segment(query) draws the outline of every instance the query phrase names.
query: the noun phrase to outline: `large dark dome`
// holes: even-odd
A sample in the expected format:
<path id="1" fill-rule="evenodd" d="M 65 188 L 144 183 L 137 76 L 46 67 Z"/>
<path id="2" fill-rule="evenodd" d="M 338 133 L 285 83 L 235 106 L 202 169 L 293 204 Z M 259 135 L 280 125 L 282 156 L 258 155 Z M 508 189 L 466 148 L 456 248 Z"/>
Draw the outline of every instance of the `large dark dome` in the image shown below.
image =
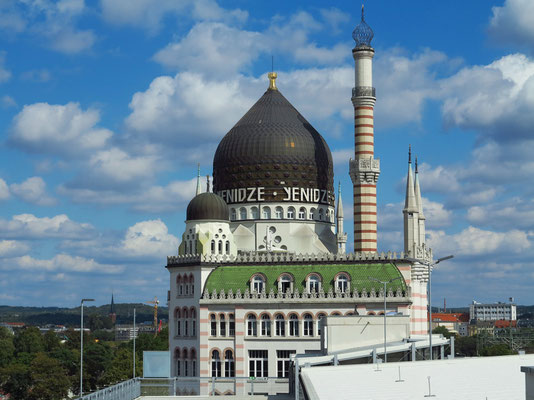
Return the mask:
<path id="1" fill-rule="evenodd" d="M 269 88 L 264 94 L 224 137 L 220 143 L 215 154 L 213 168 L 214 192 L 236 188 L 265 187 L 265 202 L 280 201 L 284 195 L 283 187 L 298 187 L 327 190 L 329 194 L 328 203 L 334 204 L 333 185 L 333 166 L 331 152 L 324 139 L 278 90 Z"/>
<path id="2" fill-rule="evenodd" d="M 187 220 L 220 220 L 229 221 L 229 210 L 225 201 L 219 196 L 213 193 L 205 192 L 207 193 L 202 193 L 194 197 L 190 202 L 187 208 Z"/>

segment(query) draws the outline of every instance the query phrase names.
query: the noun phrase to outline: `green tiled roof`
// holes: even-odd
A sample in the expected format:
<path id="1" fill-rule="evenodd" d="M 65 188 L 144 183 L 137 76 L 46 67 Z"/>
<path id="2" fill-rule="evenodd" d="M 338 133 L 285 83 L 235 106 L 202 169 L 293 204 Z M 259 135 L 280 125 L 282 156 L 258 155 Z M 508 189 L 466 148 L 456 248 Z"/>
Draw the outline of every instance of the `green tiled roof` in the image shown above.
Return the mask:
<path id="1" fill-rule="evenodd" d="M 382 281 L 388 281 L 398 277 L 402 278 L 389 284 L 387 288 L 396 291 L 397 289 L 406 290 L 406 284 L 399 270 L 391 263 L 382 263 L 378 264 L 335 264 L 321 265 L 317 264 L 299 265 L 286 265 L 220 266 L 209 275 L 204 288 L 211 293 L 215 288 L 218 292 L 223 288 L 227 293 L 231 288 L 234 293 L 239 289 L 243 292 L 250 288 L 249 283 L 251 277 L 258 272 L 265 275 L 267 279 L 265 292 L 269 293 L 272 287 L 274 292 L 278 292 L 278 277 L 283 273 L 290 273 L 294 278 L 294 285 L 301 293 L 306 287 L 306 277 L 311 273 L 318 273 L 322 278 L 322 287 L 324 291 L 334 290 L 334 279 L 338 272 L 345 272 L 349 274 L 351 279 L 350 290 L 356 289 L 360 291 L 365 288 L 369 292 L 373 287 L 377 293 L 384 286 L 368 278 L 372 277 Z"/>

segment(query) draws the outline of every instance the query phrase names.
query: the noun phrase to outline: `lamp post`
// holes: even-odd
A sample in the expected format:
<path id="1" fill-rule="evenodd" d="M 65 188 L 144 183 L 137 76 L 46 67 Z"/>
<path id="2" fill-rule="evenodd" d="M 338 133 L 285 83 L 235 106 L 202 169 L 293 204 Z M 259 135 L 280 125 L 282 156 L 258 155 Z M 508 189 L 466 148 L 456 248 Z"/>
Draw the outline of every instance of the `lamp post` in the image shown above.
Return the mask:
<path id="1" fill-rule="evenodd" d="M 397 277 L 392 279 L 388 281 L 382 281 L 373 277 L 368 277 L 369 280 L 375 281 L 379 283 L 384 285 L 384 294 L 383 292 L 384 298 L 384 363 L 387 363 L 387 327 L 386 321 L 387 307 L 386 301 L 387 289 L 387 284 L 391 283 L 396 280 L 401 279 L 401 277 Z"/>
<path id="2" fill-rule="evenodd" d="M 94 299 L 91 299 L 85 298 L 81 300 L 81 314 L 80 335 L 81 346 L 80 357 L 80 399 L 83 395 L 83 308 L 84 302 L 94 301 Z"/>
<path id="3" fill-rule="evenodd" d="M 435 263 L 426 263 L 422 260 L 413 258 L 406 258 L 407 261 L 413 262 L 417 262 L 424 265 L 428 267 L 429 280 L 428 281 L 428 294 L 429 316 L 429 336 L 430 356 L 430 360 L 434 359 L 433 358 L 432 351 L 432 317 L 431 294 L 431 273 L 434 266 L 443 261 L 450 259 L 454 257 L 453 255 L 449 255 L 438 259 Z"/>

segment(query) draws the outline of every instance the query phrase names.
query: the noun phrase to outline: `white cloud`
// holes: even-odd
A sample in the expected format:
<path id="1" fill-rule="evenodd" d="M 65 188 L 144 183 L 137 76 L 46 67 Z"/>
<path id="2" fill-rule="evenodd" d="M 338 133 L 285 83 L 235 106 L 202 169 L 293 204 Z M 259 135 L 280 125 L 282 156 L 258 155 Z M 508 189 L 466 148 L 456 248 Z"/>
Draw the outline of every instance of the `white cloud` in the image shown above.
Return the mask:
<path id="1" fill-rule="evenodd" d="M 160 29 L 162 24 L 162 20 L 168 15 L 180 16 L 185 15 L 191 17 L 196 20 L 221 21 L 229 21 L 242 22 L 247 19 L 248 13 L 239 9 L 227 10 L 222 8 L 213 0 L 185 0 L 181 1 L 171 0 L 159 0 L 155 2 L 151 0 L 139 0 L 135 1 L 127 0 L 101 0 L 100 3 L 104 19 L 110 23 L 120 25 L 130 25 L 143 27 L 154 33 Z"/>
<path id="2" fill-rule="evenodd" d="M 491 7 L 493 14 L 489 24 L 489 32 L 497 42 L 503 43 L 520 44 L 531 46 L 534 41 L 534 3 L 530 0 L 505 0 L 504 5 Z"/>
<path id="3" fill-rule="evenodd" d="M 105 264 L 100 264 L 94 260 L 76 256 L 74 257 L 67 254 L 58 254 L 50 259 L 36 259 L 28 255 L 7 259 L 0 261 L 0 269 L 5 270 L 11 270 L 44 271 L 48 272 L 55 271 L 78 272 L 86 273 L 87 272 L 99 272 L 109 274 L 117 274 L 124 270 L 124 266 Z"/>
<path id="4" fill-rule="evenodd" d="M 23 110 L 15 116 L 11 130 L 10 141 L 14 144 L 28 151 L 37 153 L 78 157 L 82 154 L 102 148 L 113 134 L 110 130 L 95 127 L 100 119 L 99 111 L 92 109 L 82 110 L 78 103 L 69 102 L 65 105 L 51 105 L 47 103 L 38 103 L 24 106 Z"/>
<path id="5" fill-rule="evenodd" d="M 5 200 L 9 198 L 10 197 L 10 193 L 9 188 L 5 181 L 1 178 L 0 179 L 0 200 Z"/>
<path id="6" fill-rule="evenodd" d="M 128 228 L 123 241 L 121 251 L 128 254 L 133 257 L 138 256 L 147 256 L 155 258 L 162 257 L 169 255 L 176 254 L 179 242 L 178 238 L 168 233 L 167 227 L 160 219 L 152 220 L 140 222 Z"/>
<path id="7" fill-rule="evenodd" d="M 336 8 L 333 7 L 328 9 L 321 9 L 320 12 L 321 15 L 328 27 L 332 32 L 332 33 L 337 34 L 341 32 L 340 27 L 343 23 L 349 22 L 351 18 L 351 15 L 344 12 Z"/>
<path id="8" fill-rule="evenodd" d="M 426 220 L 425 224 L 427 230 L 443 228 L 451 225 L 452 221 L 452 211 L 446 209 L 443 204 L 423 197 L 423 210 Z M 380 207 L 378 214 L 378 224 L 381 231 L 398 231 L 402 229 L 403 225 L 403 215 L 404 201 L 396 203 L 389 203 Z"/>
<path id="9" fill-rule="evenodd" d="M 4 67 L 5 61 L 5 52 L 0 52 L 0 84 L 9 80 L 11 76 L 11 72 Z"/>
<path id="10" fill-rule="evenodd" d="M 27 244 L 19 241 L 9 240 L 0 240 L 0 258 L 18 256 L 28 252 L 30 248 Z"/>
<path id="11" fill-rule="evenodd" d="M 483 226 L 489 226 L 495 228 L 503 228 L 507 229 L 516 228 L 534 230 L 534 201 L 531 199 L 525 199 L 516 197 L 507 199 L 504 201 L 484 205 L 471 207 L 467 210 L 467 220 L 471 223 Z"/>
<path id="12" fill-rule="evenodd" d="M 37 176 L 26 179 L 23 183 L 17 184 L 10 184 L 10 191 L 16 196 L 29 203 L 42 206 L 50 206 L 55 205 L 57 201 L 46 193 L 46 184 L 42 178 Z"/>
<path id="13" fill-rule="evenodd" d="M 528 233 L 515 229 L 505 232 L 497 232 L 484 230 L 471 226 L 459 232 L 451 235 L 447 234 L 443 231 L 427 231 L 428 238 L 427 242 L 436 254 L 452 254 L 464 256 L 488 256 L 500 252 L 505 252 L 508 254 L 519 253 L 531 247 L 531 243 Z"/>
<path id="14" fill-rule="evenodd" d="M 87 223 L 79 223 L 71 220 L 67 215 L 63 214 L 52 217 L 45 217 L 39 218 L 32 214 L 21 214 L 13 216 L 10 220 L 0 219 L 0 235 L 6 238 L 37 239 L 59 238 L 64 239 L 79 239 L 91 237 L 94 233 L 94 229 L 92 225 Z"/>

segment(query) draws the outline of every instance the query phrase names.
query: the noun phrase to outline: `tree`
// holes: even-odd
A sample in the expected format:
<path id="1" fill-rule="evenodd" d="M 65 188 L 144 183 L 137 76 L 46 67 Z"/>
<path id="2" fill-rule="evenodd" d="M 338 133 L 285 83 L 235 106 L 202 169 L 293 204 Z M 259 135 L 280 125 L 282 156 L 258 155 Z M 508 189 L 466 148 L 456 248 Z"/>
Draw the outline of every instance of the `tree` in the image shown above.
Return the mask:
<path id="1" fill-rule="evenodd" d="M 467 357 L 472 357 L 477 355 L 477 343 L 476 336 L 472 336 L 466 337 L 458 336 L 455 341 L 455 351 L 456 355 Z"/>
<path id="2" fill-rule="evenodd" d="M 60 340 L 56 333 L 52 330 L 48 330 L 43 337 L 44 348 L 46 352 L 51 352 L 61 346 Z"/>
<path id="3" fill-rule="evenodd" d="M 14 338 L 14 343 L 16 354 L 24 352 L 31 353 L 35 353 L 44 351 L 44 345 L 43 341 L 42 336 L 38 328 L 33 326 L 29 326 L 24 328 L 17 333 Z"/>
<path id="4" fill-rule="evenodd" d="M 91 341 L 84 345 L 84 380 L 88 383 L 91 390 L 96 389 L 98 385 L 100 385 L 104 382 L 101 382 L 104 372 L 111 367 L 111 365 L 113 354 L 111 348 L 105 343 Z M 87 374 L 87 379 L 85 375 L 85 374 Z"/>
<path id="5" fill-rule="evenodd" d="M 107 384 L 112 384 L 132 378 L 133 362 L 133 349 L 125 347 L 121 347 L 116 350 L 111 366 L 104 374 L 103 379 Z M 140 376 L 141 372 L 141 364 L 138 356 L 136 354 L 136 376 Z"/>
<path id="6" fill-rule="evenodd" d="M 13 341 L 13 336 L 6 327 L 0 327 L 0 368 L 7 366 L 12 360 L 15 352 Z"/>
<path id="7" fill-rule="evenodd" d="M 491 346 L 485 347 L 480 351 L 480 355 L 485 356 L 494 356 L 509 355 L 516 354 L 505 344 L 496 344 Z"/>
<path id="8" fill-rule="evenodd" d="M 31 386 L 30 366 L 18 363 L 13 363 L 2 369 L 0 375 L 1 387 L 4 392 L 9 394 L 11 399 L 16 400 L 24 400 L 28 398 L 28 394 Z"/>
<path id="9" fill-rule="evenodd" d="M 444 336 L 445 338 L 449 339 L 450 337 L 455 335 L 455 334 L 451 332 L 444 326 L 439 326 L 435 328 L 434 328 L 432 332 L 434 334 L 440 334 Z"/>
<path id="10" fill-rule="evenodd" d="M 31 364 L 31 375 L 32 387 L 28 397 L 29 400 L 61 400 L 67 397 L 71 382 L 67 376 L 65 370 L 56 359 L 49 357 L 43 353 L 39 353 Z"/>

